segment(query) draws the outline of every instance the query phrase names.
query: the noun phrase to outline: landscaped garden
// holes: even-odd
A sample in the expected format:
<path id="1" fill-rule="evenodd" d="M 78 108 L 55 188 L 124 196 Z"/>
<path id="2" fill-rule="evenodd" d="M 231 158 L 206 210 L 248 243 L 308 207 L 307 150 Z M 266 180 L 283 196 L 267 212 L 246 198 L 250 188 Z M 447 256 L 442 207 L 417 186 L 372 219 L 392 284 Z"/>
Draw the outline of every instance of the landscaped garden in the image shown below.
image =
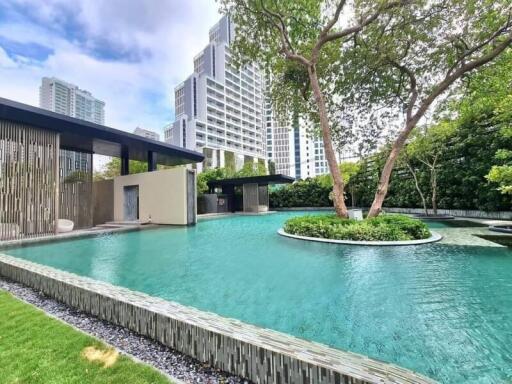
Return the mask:
<path id="1" fill-rule="evenodd" d="M 297 217 L 286 220 L 283 227 L 284 231 L 290 234 L 309 237 L 338 240 L 369 241 L 398 241 L 419 240 L 429 238 L 431 234 L 426 224 L 420 220 L 402 215 L 381 215 L 377 217 L 359 221 L 352 219 L 344 219 L 334 215 L 313 215 L 309 216 Z"/>

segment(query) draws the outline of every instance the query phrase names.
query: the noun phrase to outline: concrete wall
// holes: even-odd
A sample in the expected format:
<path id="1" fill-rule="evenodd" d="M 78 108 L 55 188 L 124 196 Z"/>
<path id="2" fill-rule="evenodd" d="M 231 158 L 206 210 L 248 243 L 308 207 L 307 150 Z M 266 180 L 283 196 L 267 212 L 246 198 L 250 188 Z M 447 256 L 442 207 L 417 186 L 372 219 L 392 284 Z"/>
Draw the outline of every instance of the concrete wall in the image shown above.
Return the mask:
<path id="1" fill-rule="evenodd" d="M 93 183 L 93 225 L 103 224 L 110 221 L 114 221 L 114 180 L 101 180 Z"/>
<path id="2" fill-rule="evenodd" d="M 512 211 L 488 211 L 490 212 L 475 210 L 468 210 L 446 209 L 438 209 L 438 214 L 443 215 L 450 215 L 458 217 L 478 218 L 483 219 L 511 220 L 512 220 Z M 424 214 L 424 210 L 421 208 L 401 208 L 385 207 L 382 209 L 386 212 L 398 213 L 413 214 Z M 428 212 L 432 213 L 431 208 Z"/>
<path id="3" fill-rule="evenodd" d="M 490 212 L 475 210 L 466 210 L 444 209 L 438 209 L 438 214 L 445 215 L 450 215 L 458 217 L 477 218 L 483 219 L 506 220 L 512 220 L 512 211 L 488 211 Z M 424 210 L 421 208 L 402 208 L 384 207 L 383 210 L 390 213 L 417 214 L 423 214 Z M 307 211 L 334 210 L 334 207 L 295 207 L 277 208 L 273 207 L 272 209 L 278 211 Z M 368 207 L 358 208 L 356 209 L 362 209 L 366 211 L 370 208 Z M 431 209 L 428 210 L 431 214 Z"/>
<path id="4" fill-rule="evenodd" d="M 184 166 L 178 168 L 135 174 L 123 176 L 119 176 L 114 179 L 114 221 L 124 221 L 124 186 L 139 186 L 139 221 L 150 221 L 156 224 L 164 224 L 187 225 L 187 170 Z"/>

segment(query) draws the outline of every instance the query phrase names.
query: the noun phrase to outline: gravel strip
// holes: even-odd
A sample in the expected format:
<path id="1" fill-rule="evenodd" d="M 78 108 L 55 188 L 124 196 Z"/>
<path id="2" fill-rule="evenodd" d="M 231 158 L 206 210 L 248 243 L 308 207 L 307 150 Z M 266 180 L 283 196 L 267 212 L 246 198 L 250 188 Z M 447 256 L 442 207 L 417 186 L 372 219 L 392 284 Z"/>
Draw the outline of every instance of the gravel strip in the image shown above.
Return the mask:
<path id="1" fill-rule="evenodd" d="M 69 324 L 113 346 L 122 352 L 156 368 L 173 378 L 189 383 L 206 383 L 210 384 L 219 383 L 233 384 L 250 383 L 246 380 L 218 370 L 171 349 L 159 343 L 123 328 L 101 320 L 56 301 L 35 290 L 14 282 L 0 278 L 0 288 L 56 317 Z"/>

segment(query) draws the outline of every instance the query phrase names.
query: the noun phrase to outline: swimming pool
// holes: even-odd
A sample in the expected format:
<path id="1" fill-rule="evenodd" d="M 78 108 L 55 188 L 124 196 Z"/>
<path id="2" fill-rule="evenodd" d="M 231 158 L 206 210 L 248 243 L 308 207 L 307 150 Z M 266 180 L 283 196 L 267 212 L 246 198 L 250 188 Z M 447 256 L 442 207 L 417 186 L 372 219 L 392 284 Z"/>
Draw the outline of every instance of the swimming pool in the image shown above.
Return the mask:
<path id="1" fill-rule="evenodd" d="M 447 383 L 495 383 L 512 380 L 512 252 L 507 248 L 473 247 L 437 244 L 403 247 L 360 247 L 304 242 L 280 237 L 276 232 L 286 218 L 302 213 L 289 212 L 263 216 L 237 216 L 205 220 L 190 228 L 164 228 L 67 241 L 7 250 L 8 254 L 178 302 L 343 349 L 361 353 L 412 369 Z"/>

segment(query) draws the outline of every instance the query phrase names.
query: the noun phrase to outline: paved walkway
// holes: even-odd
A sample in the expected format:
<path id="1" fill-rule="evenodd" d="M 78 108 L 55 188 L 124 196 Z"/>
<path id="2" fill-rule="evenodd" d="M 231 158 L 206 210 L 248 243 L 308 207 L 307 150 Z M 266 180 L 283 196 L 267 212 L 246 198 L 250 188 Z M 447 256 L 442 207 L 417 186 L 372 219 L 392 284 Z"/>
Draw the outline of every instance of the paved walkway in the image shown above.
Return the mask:
<path id="1" fill-rule="evenodd" d="M 488 227 L 448 227 L 444 228 L 437 228 L 432 230 L 444 236 L 440 243 L 445 244 L 475 246 L 498 247 L 503 247 L 503 245 L 487 240 L 478 236 L 500 236 L 512 238 L 512 235 L 506 235 L 508 234 L 489 231 Z M 470 221 L 487 225 L 508 225 L 512 224 L 512 221 L 478 219 L 458 218 L 457 220 Z"/>

